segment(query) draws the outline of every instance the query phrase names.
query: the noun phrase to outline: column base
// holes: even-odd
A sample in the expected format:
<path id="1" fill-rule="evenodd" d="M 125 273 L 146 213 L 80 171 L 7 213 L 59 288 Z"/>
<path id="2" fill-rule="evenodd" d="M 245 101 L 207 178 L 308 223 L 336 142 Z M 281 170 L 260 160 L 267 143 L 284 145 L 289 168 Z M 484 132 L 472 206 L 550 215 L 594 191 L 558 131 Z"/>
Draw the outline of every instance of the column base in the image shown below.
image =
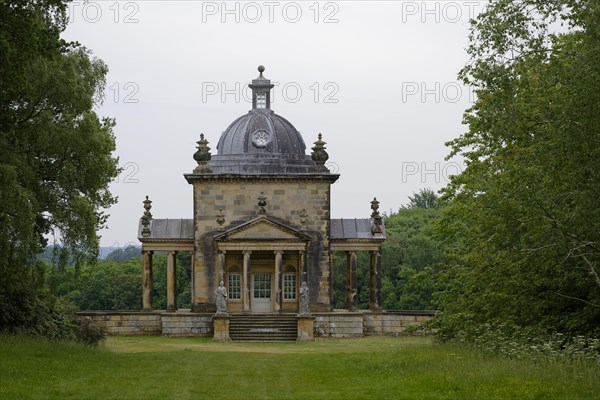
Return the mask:
<path id="1" fill-rule="evenodd" d="M 175 312 L 179 309 L 175 306 L 168 306 L 166 310 L 168 312 Z"/>

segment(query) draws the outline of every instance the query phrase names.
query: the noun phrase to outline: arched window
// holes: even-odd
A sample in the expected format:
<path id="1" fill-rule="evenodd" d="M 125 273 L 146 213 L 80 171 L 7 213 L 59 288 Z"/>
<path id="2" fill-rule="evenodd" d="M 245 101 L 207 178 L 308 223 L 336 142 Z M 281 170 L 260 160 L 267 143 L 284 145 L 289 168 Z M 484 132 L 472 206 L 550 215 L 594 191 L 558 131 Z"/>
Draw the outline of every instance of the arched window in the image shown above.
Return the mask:
<path id="1" fill-rule="evenodd" d="M 296 269 L 292 266 L 288 266 L 284 269 L 283 280 L 283 299 L 288 301 L 292 301 L 296 300 L 296 287 L 297 283 L 296 276 Z"/>
<path id="2" fill-rule="evenodd" d="M 228 271 L 228 296 L 230 300 L 241 300 L 241 276 L 240 272 L 239 267 L 235 266 L 231 266 Z"/>

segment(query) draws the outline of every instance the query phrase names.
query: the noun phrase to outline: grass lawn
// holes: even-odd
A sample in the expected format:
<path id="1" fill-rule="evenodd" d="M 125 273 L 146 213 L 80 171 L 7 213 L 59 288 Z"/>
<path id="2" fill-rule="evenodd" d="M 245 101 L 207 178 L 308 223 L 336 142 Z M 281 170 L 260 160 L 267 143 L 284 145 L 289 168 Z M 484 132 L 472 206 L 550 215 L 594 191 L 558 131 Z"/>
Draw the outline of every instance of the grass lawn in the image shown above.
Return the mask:
<path id="1" fill-rule="evenodd" d="M 96 349 L 73 344 L 53 343 L 22 337 L 0 336 L 0 399 L 38 398 L 67 399 L 232 399 L 239 398 L 262 399 L 355 399 L 359 398 L 412 399 L 600 399 L 600 366 L 591 363 L 551 364 L 478 357 L 477 352 L 465 346 L 432 343 L 431 338 L 409 337 L 379 337 L 337 340 L 324 340 L 313 343 L 217 343 L 201 338 L 124 337 L 107 339 Z"/>

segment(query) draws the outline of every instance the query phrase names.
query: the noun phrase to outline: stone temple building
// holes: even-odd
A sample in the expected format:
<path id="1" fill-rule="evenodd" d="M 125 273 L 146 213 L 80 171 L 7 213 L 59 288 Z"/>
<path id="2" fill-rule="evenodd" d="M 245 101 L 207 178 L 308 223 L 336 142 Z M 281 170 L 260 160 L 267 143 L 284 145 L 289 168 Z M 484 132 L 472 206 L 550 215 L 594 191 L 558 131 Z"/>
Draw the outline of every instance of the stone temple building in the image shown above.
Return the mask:
<path id="1" fill-rule="evenodd" d="M 176 312 L 175 283 L 176 251 L 192 252 L 192 313 L 216 313 L 216 290 L 221 280 L 228 291 L 227 312 L 233 314 L 297 313 L 299 309 L 299 292 L 302 282 L 306 282 L 309 289 L 309 308 L 312 313 L 332 312 L 332 253 L 338 251 L 347 253 L 347 309 L 354 312 L 357 306 L 357 251 L 370 252 L 370 310 L 380 310 L 380 254 L 385 231 L 376 198 L 371 203 L 371 218 L 331 219 L 331 187 L 340 176 L 327 168 L 328 155 L 321 134 L 317 135 L 309 155 L 302 135 L 294 125 L 271 109 L 271 82 L 263 76 L 264 67 L 259 66 L 259 75 L 249 86 L 252 91 L 252 109 L 229 124 L 216 145 L 216 154 L 212 154 L 207 140 L 201 135 L 193 157 L 198 165 L 183 177 L 193 188 L 193 219 L 157 219 L 152 217 L 150 199 L 144 201 L 145 212 L 139 223 L 138 237 L 142 244 L 144 272 L 143 308 L 152 310 L 152 252 L 163 251 L 168 253 L 168 307 L 166 312 Z"/>

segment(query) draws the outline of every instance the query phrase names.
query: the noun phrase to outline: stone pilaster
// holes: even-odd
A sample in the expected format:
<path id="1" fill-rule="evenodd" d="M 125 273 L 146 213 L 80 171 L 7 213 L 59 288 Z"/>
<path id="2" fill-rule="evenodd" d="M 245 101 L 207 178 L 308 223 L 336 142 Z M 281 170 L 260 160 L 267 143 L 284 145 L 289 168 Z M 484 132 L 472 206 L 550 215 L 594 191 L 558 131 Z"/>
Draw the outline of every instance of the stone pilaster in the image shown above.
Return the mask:
<path id="1" fill-rule="evenodd" d="M 193 250 L 190 255 L 190 273 L 191 293 L 191 297 L 192 309 L 194 304 L 195 288 L 195 275 L 194 260 L 195 256 Z"/>
<path id="2" fill-rule="evenodd" d="M 299 252 L 299 272 L 300 270 L 299 281 L 302 282 L 307 282 L 307 275 L 305 259 L 305 253 L 302 249 Z"/>

